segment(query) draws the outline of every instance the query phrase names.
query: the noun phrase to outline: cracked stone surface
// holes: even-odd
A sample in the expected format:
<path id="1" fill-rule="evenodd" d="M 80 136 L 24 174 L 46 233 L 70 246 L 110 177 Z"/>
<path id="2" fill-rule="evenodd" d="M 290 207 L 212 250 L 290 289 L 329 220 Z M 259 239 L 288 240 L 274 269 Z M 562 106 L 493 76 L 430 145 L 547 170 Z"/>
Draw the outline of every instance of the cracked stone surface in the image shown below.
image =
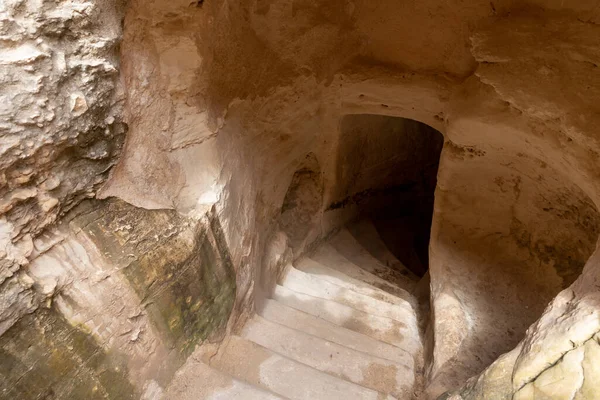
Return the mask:
<path id="1" fill-rule="evenodd" d="M 119 65 L 118 48 L 121 37 L 120 19 L 123 7 L 120 2 L 66 1 L 62 2 L 9 0 L 0 4 L 0 258 L 0 283 L 3 289 L 0 298 L 0 332 L 4 332 L 23 315 L 34 310 L 37 305 L 27 273 L 24 269 L 34 250 L 33 240 L 46 228 L 84 199 L 94 197 L 97 190 L 104 183 L 122 148 L 126 127 L 122 122 L 122 90 L 119 83 Z"/>
<path id="2" fill-rule="evenodd" d="M 600 228 L 600 7 L 597 1 L 521 0 L 425 1 L 304 0 L 5 0 L 0 5 L 0 383 L 0 398 L 161 398 L 186 395 L 186 386 L 199 384 L 176 372 L 198 369 L 225 393 L 261 398 L 269 391 L 233 375 L 204 368 L 208 358 L 222 354 L 272 296 L 290 295 L 278 286 L 289 265 L 305 256 L 336 264 L 347 278 L 312 263 L 322 277 L 350 285 L 341 304 L 331 297 L 313 301 L 336 311 L 312 317 L 280 317 L 277 323 L 298 318 L 340 346 L 375 346 L 357 339 L 382 327 L 411 322 L 405 340 L 423 351 L 415 358 L 414 379 L 404 384 L 401 399 L 594 399 L 600 391 L 600 256 L 596 250 Z M 376 294 L 377 301 L 391 300 L 384 289 L 412 304 L 411 321 L 391 321 L 366 315 L 357 299 Z M 301 358 L 303 366 L 292 364 L 331 391 L 332 380 L 314 367 L 340 368 L 325 357 Z M 239 347 L 284 364 L 288 362 L 275 351 L 239 343 Z M 350 246 L 362 231 L 382 237 L 359 248 Z M 350 325 L 361 332 L 347 333 L 333 323 L 354 312 Z M 373 217 L 373 225 L 351 225 L 363 216 Z M 417 228 L 424 240 L 407 227 L 416 220 L 427 222 Z M 227 360 L 232 372 L 239 372 L 235 357 Z M 363 386 L 365 399 L 378 394 Z M 276 387 L 276 368 L 268 376 Z"/>

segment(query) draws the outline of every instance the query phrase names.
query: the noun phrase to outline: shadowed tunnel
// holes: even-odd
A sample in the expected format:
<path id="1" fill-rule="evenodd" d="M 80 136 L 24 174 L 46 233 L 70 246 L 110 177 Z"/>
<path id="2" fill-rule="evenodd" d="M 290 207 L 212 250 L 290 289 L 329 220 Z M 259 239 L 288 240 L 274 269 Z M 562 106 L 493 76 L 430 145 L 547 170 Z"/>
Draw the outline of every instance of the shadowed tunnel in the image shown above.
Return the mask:
<path id="1" fill-rule="evenodd" d="M 341 122 L 341 134 L 337 173 L 337 196 L 340 200 L 330 205 L 331 209 L 355 204 L 360 215 L 371 219 L 388 247 L 401 262 L 418 276 L 423 276 L 429 267 L 428 251 L 439 160 L 444 138 L 440 132 L 423 123 L 405 118 L 365 114 L 346 115 Z"/>

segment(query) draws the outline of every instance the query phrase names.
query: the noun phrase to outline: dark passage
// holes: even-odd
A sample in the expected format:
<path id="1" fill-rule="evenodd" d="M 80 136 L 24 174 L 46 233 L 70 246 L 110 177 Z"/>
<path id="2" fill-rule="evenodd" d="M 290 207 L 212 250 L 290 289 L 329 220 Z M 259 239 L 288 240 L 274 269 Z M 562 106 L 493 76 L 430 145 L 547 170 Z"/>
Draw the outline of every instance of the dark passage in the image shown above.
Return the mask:
<path id="1" fill-rule="evenodd" d="M 423 276 L 428 269 L 428 250 L 439 159 L 443 144 L 443 137 L 441 133 L 427 125 L 410 119 L 377 115 L 358 114 L 345 116 L 341 124 L 340 150 L 338 160 L 338 185 L 336 194 L 339 200 L 331 204 L 329 208 L 333 209 L 352 205 L 357 207 L 361 215 L 371 218 L 387 246 L 405 266 L 419 276 Z"/>

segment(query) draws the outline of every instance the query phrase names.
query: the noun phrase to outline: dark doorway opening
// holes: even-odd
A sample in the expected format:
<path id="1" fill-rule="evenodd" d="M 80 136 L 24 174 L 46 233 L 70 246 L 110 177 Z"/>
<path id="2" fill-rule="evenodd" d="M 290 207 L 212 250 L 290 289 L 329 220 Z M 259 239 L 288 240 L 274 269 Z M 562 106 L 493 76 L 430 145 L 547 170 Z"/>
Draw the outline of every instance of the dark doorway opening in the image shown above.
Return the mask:
<path id="1" fill-rule="evenodd" d="M 330 209 L 354 205 L 362 216 L 370 218 L 387 246 L 402 263 L 415 274 L 422 277 L 427 271 L 429 265 L 428 252 L 439 160 L 444 140 L 440 132 L 423 123 L 405 118 L 366 114 L 345 115 L 342 119 L 336 197 L 340 200 L 330 205 Z"/>

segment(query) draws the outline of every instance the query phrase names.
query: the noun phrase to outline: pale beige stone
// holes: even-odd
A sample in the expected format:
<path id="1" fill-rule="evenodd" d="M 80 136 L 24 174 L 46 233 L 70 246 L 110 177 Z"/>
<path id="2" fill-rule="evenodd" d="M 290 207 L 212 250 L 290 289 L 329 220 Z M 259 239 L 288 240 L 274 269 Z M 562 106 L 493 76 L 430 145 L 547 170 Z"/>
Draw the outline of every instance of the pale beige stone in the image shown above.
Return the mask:
<path id="1" fill-rule="evenodd" d="M 10 329 L 48 309 L 89 338 L 97 353 L 123 361 L 118 374 L 133 385 L 131 396 L 145 398 L 212 398 L 311 398 L 518 399 L 537 398 L 594 399 L 599 392 L 600 254 L 597 249 L 600 226 L 600 8 L 596 0 L 447 0 L 402 1 L 226 0 L 6 0 L 0 3 L 0 339 L 3 353 L 32 363 L 6 367 L 9 391 L 47 361 L 15 348 L 22 335 Z M 111 197 L 132 204 L 143 216 L 123 224 L 117 212 L 105 216 L 108 223 L 93 235 L 75 222 L 87 213 L 84 199 L 97 199 L 99 208 L 112 204 Z M 377 218 L 398 221 L 418 217 L 407 199 L 421 206 L 433 204 L 433 216 L 422 224 L 430 240 L 417 245 L 418 229 L 398 229 L 396 239 L 410 247 L 401 261 Z M 159 243 L 178 238 L 166 257 L 164 276 L 145 264 L 149 276 L 124 279 L 140 257 L 136 248 L 114 255 L 111 250 L 133 247 L 130 232 L 140 228 L 134 243 L 151 256 Z M 166 303 L 186 310 L 164 312 L 157 324 L 141 309 L 156 301 L 140 292 L 136 278 L 160 294 L 174 281 L 179 285 Z M 200 237 L 219 252 L 205 264 L 229 266 L 185 282 L 178 281 L 198 259 L 214 253 L 193 245 Z M 208 303 L 231 305 L 200 316 L 188 288 L 214 280 Z M 115 235 L 109 250 L 99 250 L 97 239 L 104 234 Z M 326 358 L 325 348 L 340 349 L 342 363 Z M 407 377 L 402 377 L 394 362 L 409 359 Z M 150 209 L 165 218 L 148 227 Z M 277 323 L 290 338 L 289 343 L 277 336 Z M 77 361 L 74 370 L 88 373 L 88 364 Z M 186 365 L 170 384 L 173 368 Z M 198 380 L 215 380 L 207 388 Z M 79 387 L 67 379 L 64 388 Z"/>

